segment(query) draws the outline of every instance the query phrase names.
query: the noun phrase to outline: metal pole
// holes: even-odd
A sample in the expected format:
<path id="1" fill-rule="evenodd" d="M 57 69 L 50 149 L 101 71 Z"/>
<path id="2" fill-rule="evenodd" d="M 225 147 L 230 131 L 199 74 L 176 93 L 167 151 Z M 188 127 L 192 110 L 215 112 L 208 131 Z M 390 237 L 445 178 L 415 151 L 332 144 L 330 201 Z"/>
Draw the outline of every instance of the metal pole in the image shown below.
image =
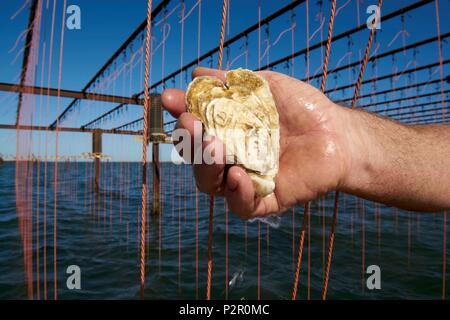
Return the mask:
<path id="1" fill-rule="evenodd" d="M 160 172 L 159 149 L 159 143 L 153 143 L 152 146 L 152 157 L 153 187 L 153 214 L 155 217 L 160 215 Z"/>
<path id="2" fill-rule="evenodd" d="M 94 190 L 97 194 L 99 192 L 100 174 L 100 159 L 99 157 L 95 157 L 94 160 L 94 168 L 95 174 Z"/>
<path id="3" fill-rule="evenodd" d="M 94 187 L 96 193 L 100 192 L 99 191 L 100 183 L 100 158 L 102 151 L 102 134 L 95 130 L 92 136 L 92 150 L 94 157 L 94 172 L 95 176 Z"/>

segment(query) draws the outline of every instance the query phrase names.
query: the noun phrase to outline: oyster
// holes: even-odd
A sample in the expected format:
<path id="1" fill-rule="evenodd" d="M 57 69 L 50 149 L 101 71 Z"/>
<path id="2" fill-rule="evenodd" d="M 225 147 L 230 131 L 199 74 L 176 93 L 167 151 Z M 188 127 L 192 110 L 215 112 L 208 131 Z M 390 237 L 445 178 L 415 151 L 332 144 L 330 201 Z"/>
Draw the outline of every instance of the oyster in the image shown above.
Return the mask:
<path id="1" fill-rule="evenodd" d="M 244 168 L 251 178 L 255 188 L 256 195 L 262 197 L 272 193 L 275 188 L 275 178 L 278 171 L 279 149 L 280 149 L 279 116 L 267 81 L 254 72 L 244 69 L 239 69 L 226 72 L 226 84 L 214 77 L 206 76 L 196 78 L 189 84 L 186 96 L 186 104 L 189 112 L 198 118 L 203 124 L 206 134 L 218 137 L 226 147 L 226 155 L 227 163 L 231 162 Z"/>

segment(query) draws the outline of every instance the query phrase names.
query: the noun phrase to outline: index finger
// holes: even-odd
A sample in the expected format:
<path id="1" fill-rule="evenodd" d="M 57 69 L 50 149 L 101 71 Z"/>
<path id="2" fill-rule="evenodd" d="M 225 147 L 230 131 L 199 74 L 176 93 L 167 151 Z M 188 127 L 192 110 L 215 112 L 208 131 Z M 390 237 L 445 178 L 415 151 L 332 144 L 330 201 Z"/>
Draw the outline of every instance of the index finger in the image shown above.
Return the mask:
<path id="1" fill-rule="evenodd" d="M 182 113 L 186 112 L 185 97 L 185 91 L 178 89 L 167 89 L 163 91 L 161 97 L 161 101 L 165 109 L 170 112 L 173 117 L 178 118 Z"/>

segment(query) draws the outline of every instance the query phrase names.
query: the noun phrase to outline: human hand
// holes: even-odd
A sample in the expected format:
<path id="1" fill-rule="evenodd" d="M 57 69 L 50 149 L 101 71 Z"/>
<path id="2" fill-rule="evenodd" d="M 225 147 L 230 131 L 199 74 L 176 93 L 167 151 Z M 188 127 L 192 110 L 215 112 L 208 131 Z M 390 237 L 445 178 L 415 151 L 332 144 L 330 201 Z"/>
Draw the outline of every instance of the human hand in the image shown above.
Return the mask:
<path id="1" fill-rule="evenodd" d="M 274 193 L 263 198 L 256 197 L 252 181 L 243 168 L 235 165 L 228 167 L 223 164 L 194 164 L 194 173 L 198 188 L 203 192 L 224 195 L 231 211 L 243 218 L 249 218 L 281 212 L 298 203 L 309 201 L 330 190 L 338 188 L 344 178 L 348 163 L 345 139 L 340 133 L 345 131 L 343 108 L 336 106 L 317 89 L 303 82 L 279 73 L 268 71 L 257 72 L 268 81 L 278 110 L 280 123 L 280 149 L 279 166 Z M 194 122 L 198 121 L 193 115 L 186 112 L 184 91 L 176 89 L 166 89 L 162 95 L 162 104 L 174 117 L 178 118 L 177 128 L 187 129 L 194 140 Z M 197 68 L 193 72 L 193 77 L 202 76 L 214 76 L 224 81 L 226 72 L 213 69 Z M 204 143 L 202 148 L 206 148 L 208 144 Z M 217 140 L 210 143 L 221 143 Z"/>

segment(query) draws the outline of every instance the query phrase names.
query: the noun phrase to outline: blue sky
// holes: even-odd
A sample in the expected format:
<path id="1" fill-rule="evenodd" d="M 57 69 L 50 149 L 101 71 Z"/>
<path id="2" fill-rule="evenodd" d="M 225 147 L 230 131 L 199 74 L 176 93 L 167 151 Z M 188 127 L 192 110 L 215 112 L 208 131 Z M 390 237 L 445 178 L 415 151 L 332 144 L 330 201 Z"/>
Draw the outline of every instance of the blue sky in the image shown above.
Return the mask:
<path id="1" fill-rule="evenodd" d="M 61 89 L 80 90 L 140 23 L 145 19 L 146 0 L 68 0 L 67 5 L 78 5 L 81 10 L 81 30 L 65 30 L 62 68 Z M 184 41 L 181 45 L 180 0 L 172 0 L 166 11 L 166 19 L 163 13 L 154 18 L 153 33 L 153 48 L 151 82 L 156 81 L 197 57 L 199 39 L 201 54 L 217 46 L 220 23 L 221 0 L 201 0 L 200 28 L 197 0 L 185 0 L 185 13 L 192 12 L 184 21 Z M 26 0 L 0 1 L 0 82 L 17 83 L 21 68 L 23 39 L 18 37 L 27 27 L 29 4 Z M 302 4 L 261 29 L 261 65 L 285 56 L 306 46 L 306 5 Z M 380 53 L 437 35 L 434 2 L 405 15 L 403 24 L 400 17 L 384 22 L 372 50 Z M 122 70 L 115 80 L 104 80 L 92 91 L 127 96 L 142 91 L 142 60 L 138 49 L 143 42 L 139 36 L 132 47 L 111 66 L 104 78 Z M 412 50 L 379 60 L 376 64 L 369 64 L 364 79 L 412 68 L 415 60 L 419 66 L 438 61 L 437 44 L 432 43 L 422 47 L 414 54 Z M 378 1 L 370 0 L 338 0 L 339 12 L 336 16 L 334 34 L 338 34 L 365 22 L 368 16 L 365 9 Z M 233 61 L 232 68 L 245 67 L 252 69 L 258 67 L 257 46 L 257 31 L 248 35 L 246 47 L 245 37 L 225 50 L 224 65 Z M 51 11 L 53 0 L 49 0 L 50 8 L 46 9 L 47 0 L 43 0 L 43 9 L 39 47 L 34 85 L 47 84 L 48 75 Z M 333 43 L 330 64 L 330 68 L 356 61 L 363 52 L 369 33 L 367 29 L 351 36 L 352 46 L 348 45 L 349 39 L 345 38 Z M 230 1 L 230 21 L 227 31 L 227 37 L 232 36 L 258 21 L 258 0 Z M 103 151 L 117 161 L 124 160 L 138 161 L 141 157 L 141 142 L 133 137 L 105 135 Z M 57 98 L 28 97 L 25 107 L 29 122 L 39 125 L 53 122 L 57 114 Z M 60 125 L 70 127 L 79 127 L 112 108 L 116 104 L 82 101 Z M 324 20 L 320 16 L 320 1 L 310 0 L 308 4 L 309 12 L 309 33 L 311 46 L 325 38 L 329 13 L 329 1 L 323 1 L 322 9 Z M 60 133 L 58 139 L 60 155 L 78 155 L 91 149 L 91 134 Z M 58 82 L 60 38 L 63 1 L 57 0 L 52 67 L 49 86 L 57 88 Z M 433 69 L 381 82 L 377 86 L 376 91 L 438 78 L 439 74 Z M 20 153 L 45 154 L 45 132 L 19 135 Z M 143 114 L 140 106 L 128 106 L 98 126 L 104 128 L 113 128 L 139 118 Z M 0 122 L 11 124 L 15 122 L 18 95 L 0 93 Z M 0 154 L 16 154 L 16 133 L 11 130 L 0 130 Z M 291 64 L 284 64 L 276 67 L 276 71 L 292 74 L 299 79 L 305 78 L 305 56 L 300 56 Z M 329 77 L 327 89 L 353 82 L 359 68 L 344 71 Z M 261 18 L 291 2 L 287 0 L 274 1 L 261 0 Z M 450 12 L 450 0 L 440 0 L 441 34 L 450 31 L 450 24 L 443 13 Z M 323 50 L 318 49 L 311 52 L 309 62 L 311 74 L 319 72 L 323 58 Z M 382 13 L 387 13 L 414 2 L 413 0 L 384 1 Z M 181 76 L 166 83 L 166 87 L 185 87 L 190 77 L 191 69 Z M 392 93 L 387 96 L 377 96 L 376 101 L 390 100 L 417 93 L 417 91 Z M 47 152 L 50 156 L 55 153 L 56 136 L 51 132 L 48 136 Z M 334 92 L 330 97 L 337 99 L 350 96 L 351 90 Z M 172 147 L 167 145 L 162 148 L 162 159 L 167 161 Z M 449 59 L 449 45 L 443 42 L 443 59 Z M 66 107 L 72 99 L 61 98 L 59 110 Z M 212 61 L 206 60 L 199 63 L 205 66 L 216 65 L 216 56 Z M 376 89 L 369 85 L 362 88 L 362 95 Z M 427 86 L 421 93 L 435 91 L 437 87 Z M 20 7 L 25 4 L 24 10 L 11 19 Z M 444 76 L 448 74 L 449 68 L 447 64 L 444 68 Z M 430 101 L 424 98 L 416 101 L 418 103 Z M 292 35 L 292 20 L 296 26 Z M 48 103 L 49 109 L 47 121 L 46 107 Z M 248 54 L 247 61 L 244 53 L 247 48 Z M 155 92 L 163 91 L 160 85 Z M 369 103 L 369 98 L 359 103 Z M 154 0 L 154 7 L 160 2 Z M 47 50 L 43 55 L 44 44 Z M 311 84 L 319 86 L 314 80 Z M 378 110 L 387 106 L 380 105 Z"/>

